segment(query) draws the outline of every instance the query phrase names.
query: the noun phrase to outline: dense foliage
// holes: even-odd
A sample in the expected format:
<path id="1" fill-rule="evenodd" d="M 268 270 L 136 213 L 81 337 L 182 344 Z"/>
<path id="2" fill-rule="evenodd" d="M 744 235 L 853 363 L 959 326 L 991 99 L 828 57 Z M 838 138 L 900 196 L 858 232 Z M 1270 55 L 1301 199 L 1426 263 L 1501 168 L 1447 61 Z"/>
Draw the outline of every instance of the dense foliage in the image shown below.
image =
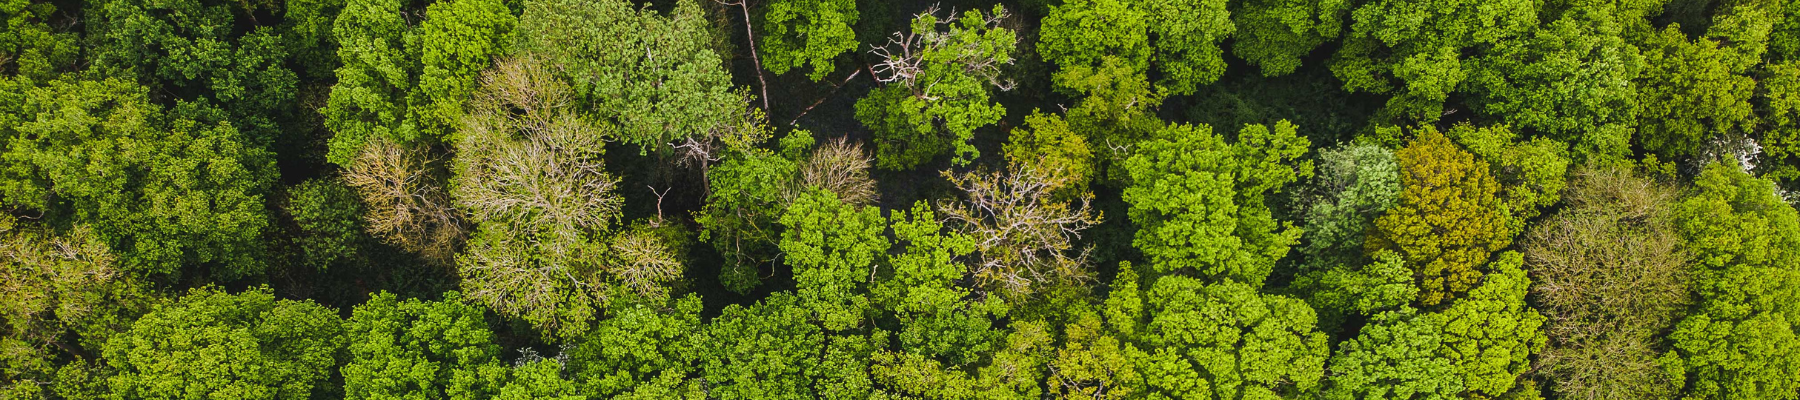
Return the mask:
<path id="1" fill-rule="evenodd" d="M 0 0 L 0 400 L 121 399 L 1234 399 L 1697 399 L 1800 400 L 1800 110 L 1800 0 L 953 0 Z"/>

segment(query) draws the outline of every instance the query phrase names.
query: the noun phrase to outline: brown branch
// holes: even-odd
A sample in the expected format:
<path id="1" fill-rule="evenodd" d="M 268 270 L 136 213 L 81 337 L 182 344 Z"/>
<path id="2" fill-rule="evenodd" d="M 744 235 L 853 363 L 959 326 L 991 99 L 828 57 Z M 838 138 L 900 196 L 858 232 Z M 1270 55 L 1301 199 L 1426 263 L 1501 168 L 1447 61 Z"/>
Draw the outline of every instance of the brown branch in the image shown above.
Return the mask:
<path id="1" fill-rule="evenodd" d="M 824 96 L 822 96 L 793 118 L 787 125 L 792 126 L 796 124 L 798 120 L 806 115 L 817 106 L 821 104 L 840 90 L 842 86 L 846 84 L 860 74 L 863 71 L 859 68 L 839 83 L 834 85 L 833 89 Z"/>

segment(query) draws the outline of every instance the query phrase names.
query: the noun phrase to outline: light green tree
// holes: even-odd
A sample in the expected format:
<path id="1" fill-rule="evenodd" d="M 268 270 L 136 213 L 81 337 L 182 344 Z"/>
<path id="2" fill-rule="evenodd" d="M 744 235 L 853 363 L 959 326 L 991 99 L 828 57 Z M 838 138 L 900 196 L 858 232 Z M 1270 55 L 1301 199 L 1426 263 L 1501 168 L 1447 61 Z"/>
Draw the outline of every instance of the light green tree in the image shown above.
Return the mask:
<path id="1" fill-rule="evenodd" d="M 269 153 L 255 145 L 229 122 L 188 117 L 193 108 L 181 107 L 167 111 L 148 103 L 146 89 L 126 81 L 110 79 L 101 81 L 60 81 L 26 89 L 14 117 L 20 124 L 0 127 L 7 144 L 0 158 L 6 161 L 0 185 L 0 202 L 15 210 L 33 210 L 46 216 L 87 226 L 120 257 L 122 270 L 176 279 L 186 267 L 206 267 L 214 278 L 231 279 L 261 274 L 266 264 L 263 235 L 270 222 L 264 198 L 277 173 Z"/>
<path id="2" fill-rule="evenodd" d="M 1669 336 L 1675 348 L 1663 356 L 1664 368 L 1685 377 L 1690 398 L 1751 398 L 1794 399 L 1800 384 L 1800 345 L 1794 321 L 1800 321 L 1800 287 L 1800 266 L 1789 252 L 1800 247 L 1800 220 L 1793 207 L 1775 195 L 1773 182 L 1749 176 L 1740 167 L 1724 162 L 1708 166 L 1695 181 L 1695 191 L 1675 205 L 1675 227 L 1695 257 L 1690 265 L 1696 305 Z"/>
<path id="3" fill-rule="evenodd" d="M 103 354 L 104 362 L 117 373 L 106 380 L 113 396 L 148 399 L 199 399 L 218 398 L 302 400 L 329 392 L 330 369 L 337 364 L 337 356 L 344 346 L 343 321 L 331 310 L 308 301 L 277 300 L 266 286 L 234 295 L 207 288 L 191 290 L 178 301 L 160 306 L 132 324 L 130 330 L 107 341 Z"/>
<path id="4" fill-rule="evenodd" d="M 1132 157 L 1124 162 L 1132 183 L 1123 193 L 1131 220 L 1139 226 L 1132 243 L 1148 257 L 1159 272 L 1190 270 L 1206 276 L 1234 279 L 1257 287 L 1298 239 L 1301 231 L 1275 219 L 1264 196 L 1281 190 L 1287 184 L 1313 173 L 1310 161 L 1293 162 L 1308 150 L 1308 141 L 1297 135 L 1294 125 L 1281 120 L 1276 126 L 1248 125 L 1238 132 L 1236 143 L 1228 144 L 1207 126 L 1173 125 L 1160 130 L 1155 138 L 1140 143 Z"/>
<path id="5" fill-rule="evenodd" d="M 447 292 L 442 301 L 399 300 L 393 293 L 380 292 L 356 308 L 343 326 L 348 343 L 349 361 L 341 367 L 345 397 L 352 399 L 468 399 L 485 398 L 494 395 L 506 381 L 508 370 L 499 358 L 500 349 L 486 323 L 483 309 L 464 302 L 458 292 Z"/>

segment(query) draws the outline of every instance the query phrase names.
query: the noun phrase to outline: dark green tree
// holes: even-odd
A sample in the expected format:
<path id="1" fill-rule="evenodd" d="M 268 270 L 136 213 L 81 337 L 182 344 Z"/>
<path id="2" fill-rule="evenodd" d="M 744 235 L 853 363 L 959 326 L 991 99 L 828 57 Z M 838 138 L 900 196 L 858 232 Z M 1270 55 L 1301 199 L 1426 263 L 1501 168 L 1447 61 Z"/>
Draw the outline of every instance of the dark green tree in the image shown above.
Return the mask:
<path id="1" fill-rule="evenodd" d="M 890 44 L 873 50 L 880 60 L 872 66 L 875 78 L 884 84 L 856 103 L 855 119 L 874 131 L 878 168 L 894 170 L 909 169 L 929 161 L 946 152 L 954 151 L 953 164 L 965 165 L 979 156 L 979 152 L 970 141 L 976 129 L 998 122 L 1006 113 L 1005 108 L 990 99 L 989 86 L 1009 91 L 1013 83 L 1000 79 L 1001 66 L 1012 63 L 1016 37 L 1012 30 L 998 26 L 1007 15 L 1005 9 L 997 6 L 988 14 L 974 9 L 948 20 L 940 20 L 934 7 L 915 16 L 908 32 L 896 33 Z"/>

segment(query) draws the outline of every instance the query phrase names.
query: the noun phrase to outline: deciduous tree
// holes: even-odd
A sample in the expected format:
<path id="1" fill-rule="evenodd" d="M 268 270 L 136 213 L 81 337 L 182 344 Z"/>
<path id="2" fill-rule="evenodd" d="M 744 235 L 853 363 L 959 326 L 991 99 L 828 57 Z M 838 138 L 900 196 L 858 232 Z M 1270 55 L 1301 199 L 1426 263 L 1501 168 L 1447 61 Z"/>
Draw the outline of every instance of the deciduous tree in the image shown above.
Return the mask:
<path id="1" fill-rule="evenodd" d="M 965 165 L 980 154 L 970 141 L 976 129 L 998 122 L 1007 111 L 989 98 L 989 86 L 1009 91 L 1013 84 L 1000 78 L 1000 66 L 1012 63 L 1016 38 L 1013 31 L 998 25 L 1007 15 L 1005 8 L 997 7 L 987 14 L 974 9 L 948 20 L 940 20 L 934 7 L 916 15 L 908 32 L 895 33 L 888 43 L 873 50 L 881 60 L 873 66 L 874 77 L 885 85 L 856 103 L 856 118 L 875 132 L 877 166 L 884 169 L 908 169 L 931 160 L 944 152 L 954 150 L 953 164 Z"/>
<path id="2" fill-rule="evenodd" d="M 1155 138 L 1140 143 L 1132 157 L 1124 162 L 1132 183 L 1123 193 L 1131 220 L 1140 227 L 1133 242 L 1153 263 L 1158 272 L 1192 270 L 1205 276 L 1227 278 L 1259 287 L 1274 265 L 1297 242 L 1301 231 L 1275 219 L 1264 196 L 1282 189 L 1285 185 L 1313 173 L 1310 161 L 1293 162 L 1307 151 L 1308 144 L 1292 124 L 1282 121 L 1272 129 L 1261 125 L 1248 125 L 1238 132 L 1236 143 L 1228 144 L 1207 126 L 1173 125 L 1160 130 Z"/>

